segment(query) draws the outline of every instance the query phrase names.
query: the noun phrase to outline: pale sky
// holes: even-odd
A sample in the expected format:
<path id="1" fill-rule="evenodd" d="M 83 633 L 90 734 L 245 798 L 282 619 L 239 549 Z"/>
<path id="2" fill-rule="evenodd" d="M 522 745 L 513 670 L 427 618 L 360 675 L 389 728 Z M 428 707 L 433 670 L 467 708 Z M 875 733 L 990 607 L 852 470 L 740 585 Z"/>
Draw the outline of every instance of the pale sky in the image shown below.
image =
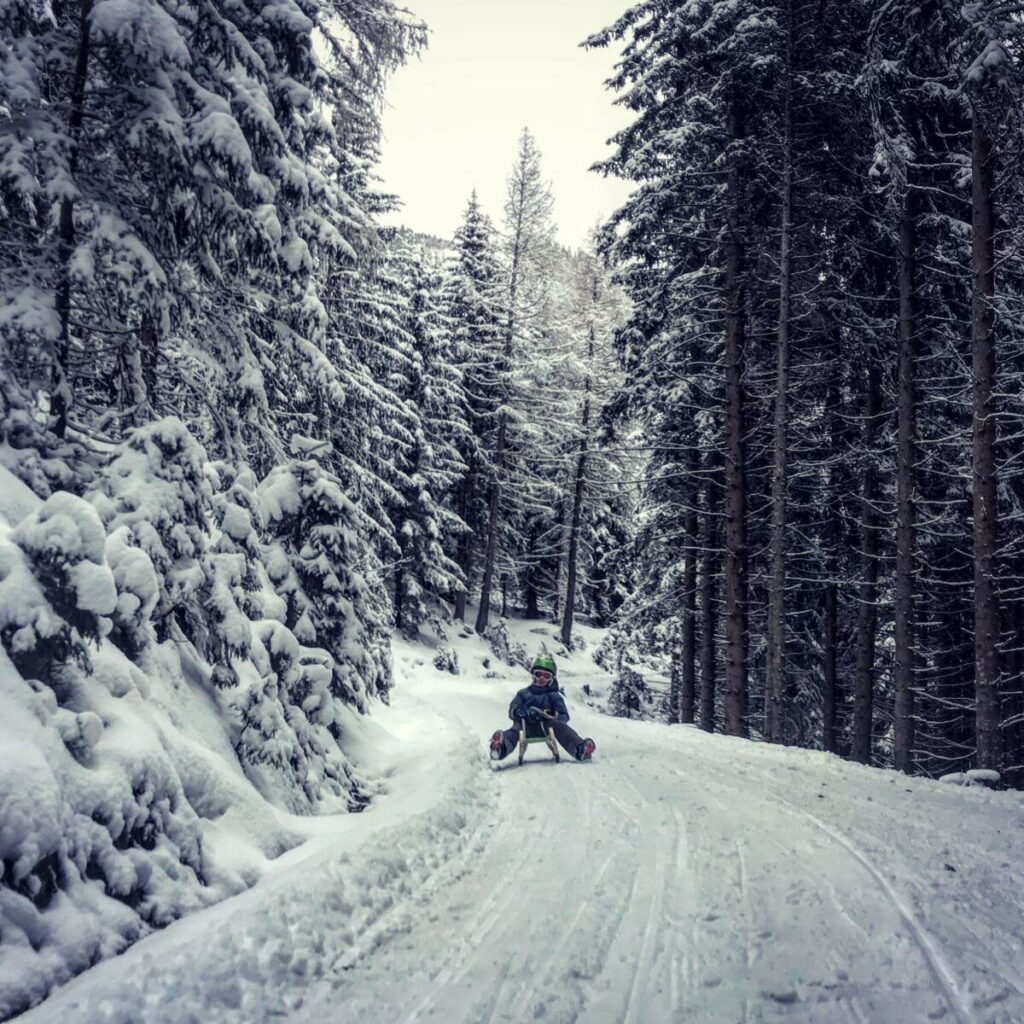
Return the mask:
<path id="1" fill-rule="evenodd" d="M 388 87 L 383 122 L 384 138 L 380 171 L 387 189 L 398 194 L 405 206 L 388 220 L 449 239 L 460 222 L 470 191 L 475 187 L 484 208 L 500 227 L 505 184 L 522 127 L 528 127 L 538 142 L 555 199 L 554 216 L 563 244 L 580 246 L 592 226 L 622 204 L 630 189 L 622 182 L 588 171 L 589 166 L 610 152 L 604 141 L 630 121 L 628 112 L 612 105 L 613 94 L 603 87 L 619 52 L 613 48 L 585 52 L 577 46 L 583 38 L 613 22 L 630 4 L 630 0 L 407 0 L 407 5 L 430 26 L 430 45 L 421 57 L 395 73 Z"/>

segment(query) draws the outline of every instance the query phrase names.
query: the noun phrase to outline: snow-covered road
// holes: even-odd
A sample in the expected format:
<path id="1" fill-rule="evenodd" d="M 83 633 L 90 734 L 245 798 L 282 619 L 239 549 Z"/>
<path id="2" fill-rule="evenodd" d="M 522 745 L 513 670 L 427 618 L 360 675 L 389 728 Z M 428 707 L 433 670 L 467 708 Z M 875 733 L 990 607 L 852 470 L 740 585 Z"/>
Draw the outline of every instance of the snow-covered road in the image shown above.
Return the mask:
<path id="1" fill-rule="evenodd" d="M 180 923 L 77 979 L 23 1021 L 148 1021 L 443 1022 L 722 1022 L 765 1021 L 896 1024 L 933 1020 L 1017 1024 L 1024 1020 L 1024 805 L 1021 796 L 919 781 L 853 766 L 823 755 L 706 736 L 695 730 L 612 719 L 579 710 L 573 722 L 600 744 L 593 764 L 554 763 L 536 746 L 521 770 L 511 758 L 496 772 L 484 756 L 484 739 L 503 719 L 512 682 L 446 676 L 398 657 L 408 679 L 385 718 L 407 755 L 394 757 L 393 791 L 338 839 L 297 852 L 251 892 Z"/>

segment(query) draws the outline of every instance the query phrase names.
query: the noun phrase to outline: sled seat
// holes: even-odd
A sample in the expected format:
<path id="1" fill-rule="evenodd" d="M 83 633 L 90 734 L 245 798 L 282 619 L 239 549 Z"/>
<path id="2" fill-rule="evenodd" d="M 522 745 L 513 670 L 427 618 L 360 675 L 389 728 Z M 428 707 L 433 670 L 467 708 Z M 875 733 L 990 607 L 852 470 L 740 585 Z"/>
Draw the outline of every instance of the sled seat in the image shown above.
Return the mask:
<path id="1" fill-rule="evenodd" d="M 538 726 L 533 727 L 541 732 L 530 733 L 529 723 L 523 718 L 518 747 L 518 761 L 520 765 L 523 763 L 528 744 L 545 743 L 551 752 L 554 760 L 558 762 L 560 758 L 554 732 L 550 725 Z"/>

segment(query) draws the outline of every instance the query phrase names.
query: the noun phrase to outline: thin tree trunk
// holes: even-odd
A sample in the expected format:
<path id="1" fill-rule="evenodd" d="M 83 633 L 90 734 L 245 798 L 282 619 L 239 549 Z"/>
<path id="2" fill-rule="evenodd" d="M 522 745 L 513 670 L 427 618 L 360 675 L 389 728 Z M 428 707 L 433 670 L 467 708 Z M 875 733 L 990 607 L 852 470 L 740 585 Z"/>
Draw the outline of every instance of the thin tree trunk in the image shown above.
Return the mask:
<path id="1" fill-rule="evenodd" d="M 561 625 L 563 608 L 562 603 L 563 582 L 567 569 L 565 564 L 568 556 L 566 513 L 566 501 L 564 496 L 558 500 L 555 524 L 558 534 L 557 553 L 555 557 L 555 569 L 553 586 L 551 590 L 551 614 L 549 620 L 553 625 Z"/>
<path id="2" fill-rule="evenodd" d="M 55 346 L 51 403 L 51 414 L 54 419 L 53 429 L 57 436 L 63 437 L 66 431 L 68 414 L 72 398 L 69 373 L 71 289 L 70 267 L 75 241 L 74 216 L 74 200 L 68 196 L 61 200 L 58 219 L 58 278 L 55 297 L 55 306 L 60 326 L 60 332 Z M 73 179 L 77 171 L 80 137 L 84 116 L 84 106 L 90 51 L 92 0 L 81 0 L 79 23 L 79 35 L 69 97 L 69 128 L 70 142 L 69 169 Z"/>
<path id="3" fill-rule="evenodd" d="M 1024 788 L 1024 729 L 1024 638 L 1024 601 L 1018 600 L 1010 606 L 1010 629 L 1014 642 L 1007 656 L 1006 670 L 1008 677 L 1003 686 L 1003 720 L 1012 722 L 1004 737 L 1003 752 L 1004 763 L 1008 766 L 1014 766 L 1014 771 L 1003 774 L 1006 784 L 1014 788 Z M 1024 557 L 1017 555 L 1014 575 L 1017 579 L 1024 578 Z"/>
<path id="4" fill-rule="evenodd" d="M 588 352 L 588 367 L 581 421 L 581 435 L 576 467 L 567 561 L 567 571 L 565 604 L 561 630 L 561 640 L 567 649 L 571 649 L 571 637 L 575 604 L 579 539 L 585 490 L 585 475 L 588 455 L 589 427 L 591 412 L 592 371 L 595 348 L 595 328 L 592 322 L 589 329 Z M 593 297 L 597 298 L 596 276 Z"/>
<path id="5" fill-rule="evenodd" d="M 404 613 L 403 599 L 404 593 L 404 576 L 403 571 L 400 567 L 396 569 L 394 588 L 394 608 L 395 628 L 401 631 L 404 625 L 403 619 Z"/>
<path id="6" fill-rule="evenodd" d="M 840 542 L 838 463 L 833 461 L 830 471 L 828 508 L 825 535 L 827 550 L 825 569 L 826 575 L 823 616 L 823 668 L 822 749 L 826 752 L 837 752 L 837 715 L 838 693 L 837 665 L 838 659 L 838 549 Z M 833 377 L 828 396 L 829 420 L 829 444 L 832 459 L 837 460 L 840 446 L 837 411 L 841 401 L 838 377 Z"/>
<path id="7" fill-rule="evenodd" d="M 457 563 L 462 571 L 465 588 L 454 595 L 454 617 L 464 623 L 468 593 L 471 582 L 473 532 L 467 529 L 459 537 L 457 551 Z M 467 523 L 469 515 L 469 501 L 475 475 L 472 461 L 459 486 L 457 504 L 457 512 L 463 523 Z"/>
<path id="8" fill-rule="evenodd" d="M 571 641 L 577 581 L 579 537 L 581 525 L 585 490 L 585 475 L 588 455 L 589 427 L 591 412 L 591 397 L 593 385 L 593 368 L 596 344 L 596 329 L 592 316 L 588 332 L 588 361 L 581 421 L 581 437 L 577 462 L 567 561 L 566 600 L 560 638 L 567 649 L 571 649 Z M 597 274 L 593 274 L 590 298 L 595 305 L 599 297 L 599 286 Z"/>
<path id="9" fill-rule="evenodd" d="M 997 584 L 997 488 L 995 458 L 996 426 L 993 398 L 996 368 L 993 303 L 995 290 L 994 244 L 995 218 L 994 200 L 993 149 L 979 110 L 975 108 L 972 132 L 972 245 L 973 498 L 975 606 L 974 629 L 976 730 L 978 767 L 998 770 L 1001 766 L 1000 703 L 1000 617 Z"/>
<path id="10" fill-rule="evenodd" d="M 153 317 L 146 313 L 142 319 L 139 335 L 141 350 L 141 373 L 145 394 L 145 416 L 150 417 L 156 414 L 158 404 L 156 394 L 159 358 L 159 334 Z M 138 415 L 135 420 L 140 423 L 144 422 Z"/>
<path id="11" fill-rule="evenodd" d="M 537 539 L 535 529 L 531 529 L 527 549 L 530 560 L 524 578 L 525 618 L 533 620 L 541 618 L 537 580 L 538 567 L 536 563 L 537 553 Z"/>
<path id="12" fill-rule="evenodd" d="M 682 652 L 679 644 L 674 644 L 670 654 L 670 669 L 668 701 L 668 724 L 679 724 L 681 720 L 681 676 Z"/>
<path id="13" fill-rule="evenodd" d="M 699 457 L 696 406 L 690 412 L 691 424 L 685 460 L 686 485 L 685 498 L 686 504 L 683 516 L 684 548 L 684 564 L 682 581 L 683 597 L 681 620 L 680 679 L 678 711 L 678 721 L 688 724 L 694 723 L 697 684 L 696 669 L 697 564 L 699 539 L 698 534 L 698 504 L 700 492 L 698 479 Z M 689 358 L 691 373 L 696 368 L 700 353 L 699 345 L 695 341 L 690 345 Z"/>
<path id="14" fill-rule="evenodd" d="M 787 402 L 789 383 L 789 342 L 792 276 L 791 244 L 793 132 L 792 125 L 792 1 L 787 6 L 784 109 L 784 128 L 781 224 L 779 306 L 776 346 L 776 377 L 773 443 L 774 447 L 771 490 L 772 510 L 770 547 L 771 553 L 771 573 L 769 590 L 766 680 L 765 735 L 769 742 L 783 742 L 785 737 L 783 700 L 785 696 L 785 628 L 787 457 Z"/>
<path id="15" fill-rule="evenodd" d="M 729 735 L 745 736 L 747 732 L 746 714 L 747 698 L 747 580 L 746 521 L 743 360 L 745 335 L 745 299 L 740 232 L 741 183 L 737 155 L 731 152 L 727 177 L 727 211 L 724 288 L 725 310 L 725 607 L 726 622 L 725 675 L 726 730 Z M 729 142 L 736 145 L 744 135 L 739 97 L 734 93 L 729 102 L 726 130 Z"/>
<path id="16" fill-rule="evenodd" d="M 854 686 L 853 720 L 850 757 L 854 760 L 867 765 L 871 757 L 875 653 L 877 622 L 877 593 L 879 541 L 878 518 L 875 506 L 878 488 L 878 474 L 874 451 L 881 408 L 881 392 L 877 360 L 867 359 L 867 374 L 863 433 L 863 447 L 866 457 L 862 487 L 861 536 L 861 580 L 858 593 L 859 605 L 856 646 L 857 653 Z"/>
<path id="17" fill-rule="evenodd" d="M 131 422 L 139 426 L 149 421 L 153 415 L 158 349 L 157 331 L 152 317 L 145 314 L 138 331 L 126 333 L 118 350 L 116 381 L 116 391 L 119 408 L 130 415 Z"/>
<path id="18" fill-rule="evenodd" d="M 683 594 L 680 682 L 678 717 L 680 722 L 689 724 L 694 722 L 696 690 L 696 628 L 698 516 L 696 507 L 698 491 L 696 484 L 692 483 L 689 490 L 687 507 L 684 516 L 684 530 L 686 541 L 685 560 L 682 584 Z M 694 482 L 697 468 L 697 448 L 692 442 L 687 457 L 689 479 Z"/>
<path id="19" fill-rule="evenodd" d="M 824 651 L 823 666 L 823 716 L 822 749 L 826 752 L 837 752 L 837 698 L 838 694 L 837 679 L 838 595 L 835 579 L 835 560 L 834 555 L 828 559 L 830 578 L 826 583 L 824 609 L 823 636 Z"/>
<path id="20" fill-rule="evenodd" d="M 498 527 L 507 434 L 507 415 L 503 407 L 499 414 L 498 430 L 493 463 L 494 473 L 490 494 L 487 536 L 483 577 L 481 587 L 481 595 L 475 627 L 477 633 L 482 633 L 488 626 L 490 607 L 490 595 L 493 579 L 497 542 Z M 517 292 L 517 277 L 519 269 L 514 258 L 511 275 L 509 311 L 506 326 L 504 353 L 505 364 L 503 369 L 506 380 L 511 367 L 515 329 L 515 315 Z M 507 402 L 509 397 L 506 386 L 503 402 Z"/>
<path id="21" fill-rule="evenodd" d="M 476 633 L 482 633 L 486 630 L 489 620 L 491 591 L 495 564 L 499 511 L 502 485 L 501 478 L 504 468 L 504 461 L 506 438 L 506 414 L 502 411 L 499 415 L 498 435 L 493 463 L 494 473 L 490 491 L 488 521 L 484 568 L 478 612 L 475 623 Z"/>
<path id="22" fill-rule="evenodd" d="M 707 461 L 708 470 L 706 487 L 700 563 L 700 603 L 701 625 L 700 662 L 700 727 L 707 732 L 714 732 L 716 687 L 715 668 L 715 645 L 716 617 L 715 594 L 716 550 L 718 542 L 718 486 L 714 478 L 714 463 L 712 455 Z"/>
<path id="23" fill-rule="evenodd" d="M 908 190 L 901 217 L 899 237 L 899 341 L 897 403 L 897 504 L 894 685 L 895 691 L 894 748 L 895 768 L 909 773 L 913 767 L 914 731 L 914 647 L 915 643 L 913 582 L 916 542 L 914 495 L 916 471 L 915 345 L 917 328 L 915 295 L 916 231 L 914 191 Z"/>

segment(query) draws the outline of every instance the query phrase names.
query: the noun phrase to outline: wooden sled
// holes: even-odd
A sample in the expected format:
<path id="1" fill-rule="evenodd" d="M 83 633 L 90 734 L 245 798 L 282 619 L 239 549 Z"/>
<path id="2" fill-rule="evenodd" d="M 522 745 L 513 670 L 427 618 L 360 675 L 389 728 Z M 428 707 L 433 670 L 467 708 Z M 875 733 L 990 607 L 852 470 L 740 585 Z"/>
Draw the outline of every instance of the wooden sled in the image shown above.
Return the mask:
<path id="1" fill-rule="evenodd" d="M 551 752 L 555 762 L 560 762 L 560 756 L 556 739 L 550 718 L 542 723 L 531 723 L 523 717 L 520 721 L 518 752 L 518 765 L 523 764 L 528 745 L 542 742 L 546 743 Z M 532 724 L 534 730 L 531 735 L 529 728 Z"/>

